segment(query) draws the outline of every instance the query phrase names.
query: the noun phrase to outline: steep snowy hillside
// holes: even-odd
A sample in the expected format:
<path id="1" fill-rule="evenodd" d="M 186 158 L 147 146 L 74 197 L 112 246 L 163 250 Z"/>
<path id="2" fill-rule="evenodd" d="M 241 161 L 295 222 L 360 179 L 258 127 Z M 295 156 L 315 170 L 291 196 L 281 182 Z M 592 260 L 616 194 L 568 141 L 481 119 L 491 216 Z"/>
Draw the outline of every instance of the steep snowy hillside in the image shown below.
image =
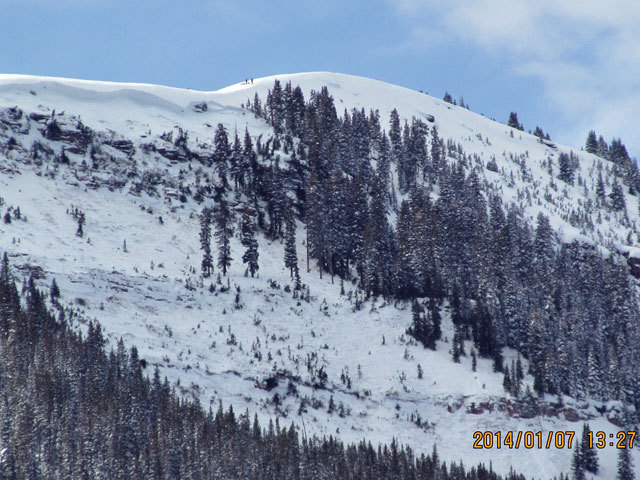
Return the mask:
<path id="1" fill-rule="evenodd" d="M 463 149 L 468 167 L 479 167 L 484 195 L 499 193 L 505 206 L 516 204 L 533 229 L 540 212 L 549 217 L 559 244 L 575 241 L 594 246 L 604 258 L 612 255 L 624 268 L 633 267 L 637 248 L 638 198 L 624 191 L 624 209 L 598 208 L 598 174 L 605 175 L 607 196 L 617 181 L 614 165 L 595 155 L 554 144 L 421 93 L 369 79 L 331 73 L 306 73 L 254 79 L 211 93 L 148 85 L 112 83 L 13 75 L 0 75 L 0 215 L 0 252 L 7 251 L 20 279 L 33 275 L 42 289 L 57 281 L 67 319 L 82 330 L 92 319 L 100 322 L 113 347 L 121 337 L 127 345 L 137 346 L 151 376 L 155 365 L 185 394 L 199 398 L 203 404 L 231 403 L 236 411 L 250 410 L 265 418 L 279 416 L 281 424 L 293 422 L 303 435 L 335 435 L 346 441 L 390 442 L 393 437 L 418 453 L 437 450 L 442 458 L 467 464 L 491 461 L 494 469 L 506 473 L 511 468 L 536 478 L 550 478 L 570 471 L 572 449 L 473 449 L 473 431 L 525 431 L 542 432 L 575 431 L 577 440 L 587 419 L 592 430 L 616 434 L 629 414 L 621 402 L 523 393 L 534 388 L 533 376 L 526 373 L 520 397 L 505 393 L 502 374 L 493 371 L 492 359 L 477 357 L 477 367 L 472 366 L 473 341 L 467 338 L 459 364 L 450 359 L 455 331 L 449 302 L 441 302 L 443 334 L 431 351 L 406 333 L 412 322 L 411 301 L 366 297 L 354 281 L 319 274 L 314 258 L 306 270 L 306 224 L 297 219 L 297 251 L 303 288 L 298 291 L 284 262 L 284 239 L 258 234 L 259 270 L 255 279 L 246 274 L 239 227 L 231 241 L 231 266 L 225 277 L 217 267 L 209 279 L 201 276 L 201 215 L 203 206 L 215 205 L 210 185 L 220 174 L 211 156 L 218 123 L 226 128 L 232 145 L 235 132 L 242 140 L 245 130 L 258 151 L 271 148 L 284 161 L 292 158 L 286 147 L 269 146 L 274 133 L 270 124 L 250 111 L 257 95 L 264 102 L 276 79 L 300 87 L 306 98 L 326 85 L 338 111 L 379 109 L 381 126 L 386 130 L 393 108 L 403 120 L 419 119 L 447 141 L 447 161 L 454 164 Z M 598 451 L 600 470 L 596 478 L 615 478 L 617 449 L 608 447 Z M 393 221 L 400 216 L 399 203 L 411 195 L 400 192 L 397 164 L 390 170 L 395 198 L 387 212 Z M 558 180 L 560 155 L 572 153 L 574 185 Z M 246 197 L 236 192 L 228 194 L 238 223 Z M 501 351 L 509 368 L 519 355 L 507 346 Z M 77 235 L 79 212 L 84 216 L 82 236 Z M 433 200 L 444 194 L 439 185 L 432 190 Z M 640 457 L 634 452 L 636 469 L 640 474 Z"/>
<path id="2" fill-rule="evenodd" d="M 102 82 L 17 75 L 0 75 L 0 102 L 7 107 L 18 106 L 26 112 L 39 112 L 46 116 L 55 110 L 70 122 L 78 120 L 96 130 L 127 137 L 136 143 L 181 128 L 190 134 L 192 143 L 211 142 L 215 125 L 221 122 L 230 133 L 236 130 L 240 136 L 246 125 L 253 137 L 271 131 L 262 120 L 240 108 L 257 93 L 264 99 L 275 79 L 301 86 L 305 95 L 326 85 L 334 98 L 338 114 L 343 109 L 379 109 L 383 129 L 388 123 L 389 114 L 395 107 L 403 120 L 415 117 L 427 122 L 427 116 L 433 116 L 441 136 L 463 146 L 469 156 L 476 154 L 485 165 L 494 156 L 498 166 L 498 172 L 487 171 L 487 180 L 501 190 L 505 201 L 522 204 L 533 222 L 540 210 L 549 215 L 564 241 L 586 237 L 596 243 L 625 248 L 630 235 L 634 245 L 637 240 L 638 203 L 635 197 L 628 196 L 627 223 L 617 214 L 601 219 L 593 232 L 585 232 L 568 220 L 571 211 L 585 204 L 590 198 L 595 201 L 595 166 L 601 159 L 578 148 L 566 147 L 549 142 L 541 143 L 537 137 L 488 119 L 466 109 L 409 89 L 362 77 L 323 72 L 271 76 L 230 86 L 215 92 L 203 92 L 151 85 Z M 575 176 L 583 178 L 591 195 L 586 195 L 584 186 L 553 185 L 548 173 L 550 163 L 557 174 L 559 153 L 573 151 L 581 156 Z M 529 207 L 523 200 L 524 194 L 533 197 L 535 206 Z M 197 106 L 205 102 L 208 110 L 202 112 Z M 527 158 L 526 165 L 521 165 L 521 158 Z"/>

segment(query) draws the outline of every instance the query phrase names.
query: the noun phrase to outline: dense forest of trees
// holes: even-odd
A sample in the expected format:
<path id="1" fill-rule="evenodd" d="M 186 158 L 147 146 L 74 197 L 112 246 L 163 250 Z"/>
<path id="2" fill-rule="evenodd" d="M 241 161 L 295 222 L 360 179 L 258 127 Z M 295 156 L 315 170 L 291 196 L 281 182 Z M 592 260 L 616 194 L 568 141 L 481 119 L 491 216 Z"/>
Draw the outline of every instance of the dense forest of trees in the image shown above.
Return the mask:
<path id="1" fill-rule="evenodd" d="M 494 357 L 498 371 L 502 369 L 501 350 L 506 345 L 517 349 L 528 359 L 537 392 L 592 397 L 598 400 L 620 399 L 640 410 L 640 307 L 626 263 L 619 256 L 604 257 L 594 246 L 578 242 L 559 244 L 549 219 L 541 212 L 534 226 L 525 219 L 523 211 L 513 204 L 505 205 L 498 194 L 482 181 L 478 159 L 465 153 L 461 146 L 440 137 L 436 127 L 415 118 L 402 124 L 398 111 L 392 111 L 388 131 L 383 130 L 378 112 L 354 109 L 339 116 L 327 87 L 313 92 L 306 103 L 300 89 L 276 81 L 264 102 L 257 96 L 245 106 L 272 126 L 277 135 L 258 147 L 257 155 L 262 159 L 255 198 L 265 205 L 271 224 L 264 227 L 271 236 L 282 236 L 281 220 L 286 214 L 282 188 L 291 199 L 299 217 L 306 223 L 309 255 L 314 258 L 320 273 L 354 281 L 367 295 L 401 299 L 448 299 L 455 309 L 454 320 L 459 340 L 473 340 L 480 356 Z M 625 212 L 623 186 L 633 195 L 640 190 L 640 172 L 619 140 L 599 146 L 590 139 L 587 150 L 600 149 L 604 158 L 612 163 L 607 169 L 609 192 L 600 184 L 596 187 L 597 209 Z M 579 156 L 563 153 L 559 156 L 558 179 L 568 185 L 575 183 Z M 433 343 L 433 333 L 425 334 L 432 314 L 413 315 L 420 322 L 411 328 L 427 346 Z M 594 228 L 589 215 L 573 212 L 568 220 L 582 229 Z M 599 165 L 598 174 L 601 179 L 605 168 Z"/>
<path id="2" fill-rule="evenodd" d="M 57 319 L 48 307 L 47 296 L 37 289 L 32 278 L 23 285 L 21 295 L 11 274 L 6 253 L 0 265 L 0 478 L 17 480 L 58 479 L 80 480 L 101 478 L 131 480 L 248 479 L 357 479 L 524 480 L 523 476 L 513 473 L 502 477 L 483 465 L 467 468 L 460 463 L 448 465 L 440 461 L 435 449 L 431 455 L 414 456 L 410 448 L 400 446 L 395 442 L 375 448 L 364 441 L 356 445 L 346 445 L 334 438 L 300 438 L 294 426 L 281 427 L 277 421 L 264 428 L 247 413 L 236 415 L 232 408 L 206 412 L 198 402 L 181 399 L 155 369 L 151 379 L 145 374 L 146 362 L 139 357 L 135 347 L 127 350 L 121 340 L 115 350 L 105 351 L 105 341 L 99 324 L 90 323 L 84 337 L 68 326 L 64 311 L 51 291 Z"/>

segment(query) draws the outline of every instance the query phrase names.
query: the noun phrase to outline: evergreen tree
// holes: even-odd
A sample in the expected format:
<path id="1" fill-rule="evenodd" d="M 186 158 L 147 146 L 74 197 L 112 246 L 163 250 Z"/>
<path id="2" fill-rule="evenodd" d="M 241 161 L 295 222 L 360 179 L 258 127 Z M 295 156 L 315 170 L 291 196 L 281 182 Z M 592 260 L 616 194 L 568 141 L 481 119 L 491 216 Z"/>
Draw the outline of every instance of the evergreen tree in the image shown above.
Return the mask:
<path id="1" fill-rule="evenodd" d="M 620 138 L 616 139 L 614 138 L 611 143 L 609 150 L 609 159 L 617 165 L 623 167 L 624 167 L 626 162 L 630 160 L 626 146 L 622 142 Z"/>
<path id="2" fill-rule="evenodd" d="M 370 144 L 372 148 L 379 151 L 382 134 L 380 120 L 380 115 L 378 110 L 370 110 L 368 120 L 368 129 Z"/>
<path id="3" fill-rule="evenodd" d="M 291 277 L 292 279 L 298 271 L 298 261 L 296 243 L 296 221 L 291 202 L 289 204 L 286 210 L 285 219 L 285 244 L 284 253 L 285 267 L 289 269 Z"/>
<path id="4" fill-rule="evenodd" d="M 391 111 L 390 118 L 389 136 L 391 151 L 392 159 L 394 162 L 399 163 L 402 153 L 403 148 L 402 143 L 400 120 L 398 112 L 395 108 Z"/>
<path id="5" fill-rule="evenodd" d="M 258 192 L 256 169 L 257 169 L 256 155 L 251 137 L 247 128 L 245 128 L 245 133 L 243 141 L 243 147 L 241 160 L 238 169 L 238 182 L 241 187 L 244 187 L 244 191 L 254 199 Z"/>
<path id="6" fill-rule="evenodd" d="M 200 241 L 201 249 L 203 252 L 203 256 L 201 266 L 202 275 L 206 278 L 210 276 L 213 270 L 213 259 L 211 253 L 211 211 L 209 207 L 204 207 L 200 216 Z"/>
<path id="7" fill-rule="evenodd" d="M 580 442 L 576 441 L 576 445 L 572 459 L 572 464 L 573 480 L 586 480 L 586 476 L 584 467 L 583 460 L 581 453 L 581 447 Z"/>
<path id="8" fill-rule="evenodd" d="M 434 125 L 431 129 L 431 161 L 434 174 L 441 174 L 443 172 L 446 165 L 446 153 L 444 147 L 443 140 L 439 137 L 437 128 Z M 435 179 L 435 175 L 433 176 L 432 181 Z"/>
<path id="9" fill-rule="evenodd" d="M 586 391 L 592 397 L 597 400 L 603 400 L 606 396 L 604 390 L 603 374 L 601 364 L 593 348 L 589 352 L 587 358 L 587 368 Z"/>
<path id="10" fill-rule="evenodd" d="M 383 190 L 385 196 L 391 204 L 392 201 L 390 187 L 391 187 L 389 142 L 387 135 L 383 133 L 381 136 L 378 148 L 379 155 L 377 160 L 376 169 L 376 173 L 380 182 L 381 189 Z"/>
<path id="11" fill-rule="evenodd" d="M 628 448 L 620 448 L 618 452 L 617 473 L 616 480 L 635 480 L 635 475 L 633 470 L 631 457 Z"/>
<path id="12" fill-rule="evenodd" d="M 248 269 L 252 278 L 259 269 L 258 260 L 259 256 L 257 239 L 255 237 L 255 224 L 247 206 L 242 212 L 241 223 L 241 243 L 246 249 L 242 257 L 243 263 L 248 264 Z"/>
<path id="13" fill-rule="evenodd" d="M 581 461 L 585 471 L 587 471 L 596 474 L 598 473 L 599 466 L 598 462 L 597 451 L 593 448 L 589 446 L 589 439 L 588 435 L 591 431 L 588 424 L 583 424 L 582 438 L 580 444 L 580 449 Z"/>
<path id="14" fill-rule="evenodd" d="M 452 345 L 452 356 L 455 363 L 460 363 L 460 356 L 466 356 L 464 348 L 464 341 L 465 337 L 464 335 L 463 328 L 457 327 L 453 330 L 455 330 Z"/>
<path id="15" fill-rule="evenodd" d="M 524 127 L 519 122 L 518 117 L 516 112 L 511 112 L 509 116 L 508 122 L 508 126 L 522 131 L 524 130 Z"/>
<path id="16" fill-rule="evenodd" d="M 285 120 L 285 109 L 282 86 L 280 81 L 277 78 L 274 82 L 273 88 L 268 92 L 265 106 L 267 109 L 268 119 L 276 134 L 277 135 L 282 134 Z"/>
<path id="17" fill-rule="evenodd" d="M 307 272 L 310 272 L 309 261 L 311 256 L 315 257 L 318 262 L 321 278 L 327 255 L 327 232 L 329 220 L 327 213 L 327 204 L 325 200 L 326 191 L 317 168 L 312 168 L 307 181 L 307 191 L 305 208 L 307 228 Z"/>
<path id="18" fill-rule="evenodd" d="M 433 323 L 425 315 L 423 307 L 415 298 L 412 303 L 412 323 L 407 332 L 423 344 L 425 348 L 435 349 L 435 343 L 433 327 Z"/>
<path id="19" fill-rule="evenodd" d="M 50 122 L 48 122 L 45 132 L 45 139 L 56 141 L 60 139 L 62 135 L 62 130 L 59 125 L 55 117 L 55 109 L 52 113 Z"/>
<path id="20" fill-rule="evenodd" d="M 596 186 L 596 196 L 600 201 L 603 205 L 606 201 L 606 197 L 605 196 L 606 194 L 604 181 L 602 176 L 602 172 L 599 168 L 598 175 Z"/>
<path id="21" fill-rule="evenodd" d="M 504 370 L 503 379 L 503 387 L 506 393 L 513 393 L 512 377 L 509 370 L 508 366 L 505 366 Z"/>
<path id="22" fill-rule="evenodd" d="M 502 348 L 499 344 L 494 347 L 492 358 L 492 367 L 494 372 L 503 372 L 503 361 L 504 360 L 502 352 Z"/>
<path id="23" fill-rule="evenodd" d="M 550 292 L 550 286 L 549 281 L 553 267 L 555 254 L 554 249 L 554 233 L 548 217 L 540 212 L 537 218 L 537 223 L 533 247 L 534 259 L 534 270 L 537 275 L 538 286 L 541 288 L 540 292 Z"/>
<path id="24" fill-rule="evenodd" d="M 492 357 L 496 348 L 495 329 L 487 307 L 483 301 L 478 301 L 475 309 L 473 315 L 472 327 L 474 343 L 480 356 L 486 358 Z"/>
<path id="25" fill-rule="evenodd" d="M 594 130 L 590 130 L 588 135 L 587 138 L 585 146 L 585 150 L 589 153 L 596 154 L 598 146 L 598 142 L 596 137 L 596 133 Z"/>
<path id="26" fill-rule="evenodd" d="M 521 387 L 524 376 L 520 355 L 518 353 L 517 359 L 515 363 L 515 369 L 512 362 L 512 383 L 515 396 L 519 396 L 521 391 Z"/>
<path id="27" fill-rule="evenodd" d="M 267 179 L 268 183 L 268 187 L 266 192 L 267 206 L 267 211 L 269 218 L 269 225 L 268 230 L 269 236 L 273 239 L 280 238 L 282 231 L 282 224 L 284 219 L 287 201 L 286 193 L 284 183 L 284 174 L 280 167 L 278 158 L 271 167 L 270 174 Z"/>
<path id="28" fill-rule="evenodd" d="M 236 129 L 234 133 L 234 142 L 231 150 L 229 159 L 231 176 L 234 183 L 234 191 L 239 192 L 240 187 L 242 187 L 242 183 L 244 171 L 243 159 L 241 143 Z"/>
<path id="29" fill-rule="evenodd" d="M 287 118 L 286 122 L 287 130 L 295 137 L 303 137 L 305 110 L 305 102 L 302 90 L 298 85 L 292 91 L 287 109 Z"/>
<path id="30" fill-rule="evenodd" d="M 609 148 L 607 143 L 604 139 L 603 136 L 599 136 L 596 151 L 596 155 L 602 158 L 608 158 L 608 152 Z"/>
<path id="31" fill-rule="evenodd" d="M 561 152 L 559 158 L 559 169 L 558 178 L 570 185 L 573 185 L 574 181 L 574 170 L 573 159 L 567 153 Z"/>
<path id="32" fill-rule="evenodd" d="M 262 104 L 258 92 L 254 93 L 254 98 L 253 102 L 251 106 L 251 110 L 257 118 L 261 118 L 263 115 Z"/>
<path id="33" fill-rule="evenodd" d="M 55 303 L 60 297 L 60 291 L 56 281 L 55 278 L 52 281 L 50 289 L 50 295 L 51 301 Z"/>
<path id="34" fill-rule="evenodd" d="M 84 229 L 83 229 L 85 222 L 85 213 L 80 211 L 77 216 L 77 225 L 76 236 L 81 237 L 81 239 L 84 235 Z"/>
<path id="35" fill-rule="evenodd" d="M 541 142 L 544 138 L 545 140 L 545 134 L 543 130 L 538 126 L 535 127 L 533 135 L 539 138 Z"/>
<path id="36" fill-rule="evenodd" d="M 229 163 L 231 154 L 227 132 L 223 124 L 219 123 L 216 128 L 214 139 L 214 149 L 213 158 L 214 166 L 218 175 L 219 182 L 217 186 L 223 193 L 228 191 L 229 187 L 228 178 Z"/>
<path id="37" fill-rule="evenodd" d="M 216 229 L 215 234 L 218 250 L 217 265 L 225 276 L 231 263 L 230 241 L 233 234 L 233 222 L 232 215 L 225 197 L 221 195 L 218 202 L 214 220 Z"/>
<path id="38" fill-rule="evenodd" d="M 369 220 L 364 232 L 364 257 L 365 261 L 364 272 L 364 283 L 363 288 L 368 294 L 379 295 L 389 295 L 392 290 L 392 269 L 395 252 L 395 245 L 392 231 L 388 223 L 386 211 L 382 198 L 382 191 L 375 187 L 371 204 Z"/>
<path id="39" fill-rule="evenodd" d="M 615 211 L 623 211 L 626 207 L 625 196 L 621 186 L 615 178 L 614 180 L 611 193 L 608 195 L 611 200 L 611 208 Z"/>

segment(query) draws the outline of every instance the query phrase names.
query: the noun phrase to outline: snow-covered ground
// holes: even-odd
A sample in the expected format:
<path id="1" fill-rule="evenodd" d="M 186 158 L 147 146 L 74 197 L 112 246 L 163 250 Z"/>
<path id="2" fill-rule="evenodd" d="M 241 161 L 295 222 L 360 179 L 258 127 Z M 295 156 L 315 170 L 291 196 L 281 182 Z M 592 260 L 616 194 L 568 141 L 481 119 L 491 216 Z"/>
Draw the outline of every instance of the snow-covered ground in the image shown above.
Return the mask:
<path id="1" fill-rule="evenodd" d="M 305 267 L 304 225 L 298 224 L 298 245 L 302 282 L 309 286 L 310 301 L 294 298 L 288 271 L 284 268 L 282 243 L 259 238 L 260 265 L 259 278 L 246 277 L 239 240 L 233 239 L 231 274 L 217 282 L 217 271 L 211 279 L 200 278 L 199 215 L 201 207 L 191 200 L 181 203 L 163 192 L 156 196 L 129 194 L 129 190 L 87 189 L 79 172 L 80 155 L 70 154 L 71 166 L 61 166 L 53 176 L 46 166 L 21 164 L 9 153 L 0 162 L 0 180 L 1 214 L 11 205 L 19 207 L 26 220 L 0 224 L 0 251 L 8 251 L 18 279 L 39 265 L 44 272 L 38 283 L 45 288 L 55 278 L 62 292 L 62 302 L 82 314 L 74 320 L 80 329 L 86 319 L 99 319 L 112 344 L 120 338 L 139 349 L 141 358 L 178 383 L 183 394 L 198 396 L 205 405 L 222 401 L 240 411 L 246 408 L 265 419 L 279 414 L 281 423 L 294 422 L 302 434 L 337 435 L 345 441 L 389 442 L 393 438 L 419 452 L 430 453 L 435 442 L 441 458 L 472 464 L 491 461 L 496 471 L 507 472 L 510 467 L 535 478 L 548 478 L 570 470 L 571 451 L 552 449 L 473 449 L 473 431 L 536 431 L 576 431 L 579 438 L 583 422 L 569 422 L 571 410 L 590 417 L 591 430 L 613 433 L 619 430 L 589 402 L 578 404 L 565 397 L 566 407 L 559 415 L 524 418 L 510 414 L 500 375 L 493 373 L 490 360 L 478 359 L 477 373 L 472 371 L 469 355 L 455 365 L 449 352 L 452 326 L 444 306 L 443 339 L 434 352 L 414 343 L 405 333 L 411 318 L 410 304 L 367 301 L 359 311 L 355 307 L 355 287 L 347 282 L 342 296 L 340 283 Z M 403 118 L 434 116 L 441 136 L 463 144 L 465 152 L 485 164 L 494 155 L 501 172 L 485 171 L 485 179 L 503 192 L 505 203 L 519 202 L 533 221 L 540 210 L 549 215 L 562 239 L 580 238 L 610 248 L 634 247 L 637 198 L 627 195 L 628 225 L 622 226 L 622 216 L 609 213 L 592 233 L 573 228 L 563 216 L 594 195 L 593 166 L 600 159 L 582 152 L 578 174 L 586 180 L 586 186 L 567 186 L 556 179 L 553 189 L 546 162 L 552 157 L 556 176 L 558 151 L 571 151 L 568 147 L 551 148 L 542 144 L 535 137 L 420 93 L 369 79 L 329 73 L 309 73 L 276 77 L 302 87 L 307 98 L 310 91 L 327 84 L 339 111 L 343 108 L 379 108 L 385 128 L 390 110 L 395 107 Z M 242 134 L 246 125 L 253 136 L 270 132 L 265 123 L 240 107 L 258 91 L 263 101 L 276 76 L 236 85 L 214 92 L 200 92 L 148 85 L 120 84 L 0 74 L 0 108 L 17 105 L 26 112 L 63 112 L 62 123 L 74 116 L 93 129 L 144 143 L 178 127 L 188 132 L 191 144 L 211 143 L 217 122 Z M 138 150 L 132 159 L 140 172 L 150 168 L 176 178 L 184 166 Z M 616 449 L 608 446 L 599 452 L 601 471 L 596 478 L 615 478 Z M 76 220 L 67 212 L 75 205 L 86 213 L 83 239 L 76 236 Z M 26 148 L 42 134 L 33 129 L 18 139 Z M 265 380 L 278 377 L 278 386 L 266 391 Z M 204 101 L 209 106 L 206 112 L 195 112 L 194 105 Z M 326 373 L 327 381 L 318 389 L 322 372 Z M 507 351 L 504 356 L 509 364 L 515 352 Z M 526 158 L 525 167 L 513 160 Z M 418 379 L 418 364 L 425 373 Z M 640 457 L 634 460 L 639 473 Z"/>

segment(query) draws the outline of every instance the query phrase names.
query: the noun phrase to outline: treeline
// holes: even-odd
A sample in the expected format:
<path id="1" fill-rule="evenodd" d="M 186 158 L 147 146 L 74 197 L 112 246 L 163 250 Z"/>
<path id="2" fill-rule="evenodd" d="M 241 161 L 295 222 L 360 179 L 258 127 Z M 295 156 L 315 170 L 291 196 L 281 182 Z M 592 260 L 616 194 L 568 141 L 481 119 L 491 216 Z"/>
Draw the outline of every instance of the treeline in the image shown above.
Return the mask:
<path id="1" fill-rule="evenodd" d="M 504 478 L 481 464 L 466 470 L 462 463 L 446 465 L 436 454 L 415 456 L 409 448 L 399 446 L 396 442 L 375 448 L 369 443 L 346 445 L 333 438 L 300 438 L 293 425 L 287 428 L 270 421 L 267 428 L 261 427 L 256 418 L 250 419 L 248 413 L 236 415 L 232 408 L 206 412 L 198 402 L 179 398 L 166 380 L 161 381 L 157 368 L 150 379 L 144 372 L 147 366 L 134 347 L 128 351 L 121 340 L 114 351 L 105 352 L 105 342 L 99 324 L 89 323 L 86 335 L 82 336 L 69 327 L 55 295 L 50 295 L 58 310 L 58 318 L 49 310 L 46 296 L 36 288 L 32 278 L 25 284 L 20 294 L 12 277 L 5 253 L 0 269 L 0 478 L 13 479 L 181 479 L 388 479 L 524 480 L 524 476 L 511 473 Z"/>
<path id="2" fill-rule="evenodd" d="M 276 135 L 267 142 L 272 149 L 257 151 L 266 173 L 257 181 L 263 185 L 256 197 L 258 210 L 265 204 L 271 224 L 264 227 L 270 235 L 279 236 L 286 203 L 282 195 L 290 196 L 301 219 L 306 222 L 308 249 L 320 271 L 355 282 L 366 295 L 402 299 L 428 298 L 449 300 L 455 307 L 454 320 L 458 341 L 473 340 L 480 355 L 494 358 L 497 371 L 502 371 L 501 350 L 505 345 L 518 349 L 528 360 L 538 393 L 566 394 L 575 397 L 590 396 L 599 400 L 620 399 L 640 410 L 640 387 L 635 380 L 640 374 L 640 308 L 626 262 L 618 256 L 605 257 L 593 246 L 578 242 L 559 245 L 548 217 L 540 213 L 534 226 L 525 218 L 523 209 L 502 203 L 500 195 L 484 182 L 482 168 L 490 168 L 478 156 L 468 156 L 460 144 L 440 138 L 436 126 L 416 118 L 402 123 L 396 109 L 391 112 L 388 132 L 382 129 L 378 112 L 354 109 L 339 116 L 327 87 L 314 91 L 306 102 L 300 89 L 288 83 L 283 87 L 277 79 L 264 102 L 256 95 L 245 107 L 272 125 Z M 609 155 L 612 165 L 611 194 L 599 180 L 595 189 L 596 203 L 567 213 L 569 222 L 580 229 L 594 230 L 593 208 L 625 212 L 623 185 L 634 195 L 638 168 L 628 167 L 624 155 Z M 561 154 L 556 177 L 568 184 L 574 184 L 579 156 Z M 427 346 L 433 344 L 433 326 L 428 319 L 409 330 L 421 332 Z M 510 156 L 527 173 L 527 158 Z M 597 174 L 601 179 L 604 168 L 600 165 Z M 608 151 L 618 152 L 617 142 Z"/>
<path id="3" fill-rule="evenodd" d="M 636 161 L 630 157 L 626 147 L 620 138 L 614 138 L 609 145 L 601 134 L 599 137 L 593 129 L 588 134 L 585 144 L 585 150 L 613 163 L 615 169 L 618 174 L 624 177 L 624 183 L 628 186 L 630 194 L 637 195 L 640 190 L 640 171 Z"/>

